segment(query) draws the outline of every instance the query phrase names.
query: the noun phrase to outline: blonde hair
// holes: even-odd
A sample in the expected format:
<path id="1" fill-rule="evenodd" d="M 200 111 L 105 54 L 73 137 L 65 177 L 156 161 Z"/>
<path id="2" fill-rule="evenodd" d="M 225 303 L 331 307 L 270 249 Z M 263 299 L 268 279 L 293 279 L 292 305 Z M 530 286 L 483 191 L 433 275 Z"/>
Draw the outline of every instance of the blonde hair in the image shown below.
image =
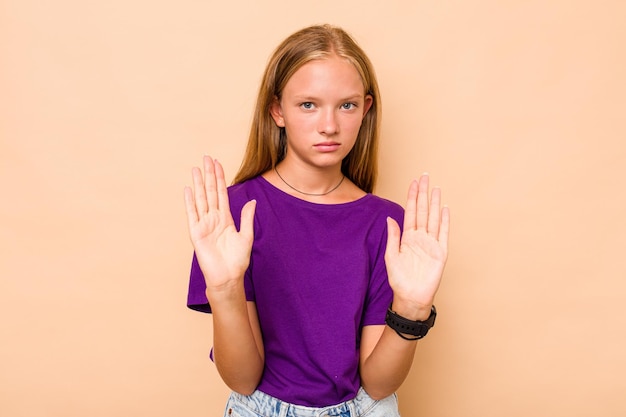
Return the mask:
<path id="1" fill-rule="evenodd" d="M 365 192 L 372 192 L 376 181 L 379 128 L 379 123 L 381 107 L 379 90 L 373 67 L 365 53 L 343 29 L 329 25 L 317 25 L 302 29 L 285 39 L 272 54 L 265 71 L 259 91 L 248 142 L 242 163 L 233 183 L 237 184 L 257 176 L 273 168 L 286 156 L 286 138 L 284 129 L 277 126 L 270 114 L 270 106 L 275 98 L 280 99 L 287 82 L 300 67 L 313 60 L 324 59 L 334 54 L 345 59 L 354 64 L 363 82 L 366 95 L 372 96 L 372 105 L 364 117 L 355 145 L 342 162 L 342 173 Z"/>

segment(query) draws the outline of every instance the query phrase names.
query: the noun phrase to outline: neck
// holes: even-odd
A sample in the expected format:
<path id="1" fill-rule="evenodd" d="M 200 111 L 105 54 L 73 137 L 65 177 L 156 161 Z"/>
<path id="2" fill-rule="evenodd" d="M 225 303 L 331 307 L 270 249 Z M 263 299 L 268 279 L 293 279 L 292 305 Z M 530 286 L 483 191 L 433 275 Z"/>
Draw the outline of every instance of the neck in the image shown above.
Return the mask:
<path id="1" fill-rule="evenodd" d="M 299 194 L 306 196 L 324 196 L 329 194 L 341 187 L 345 178 L 345 177 L 340 171 L 338 179 L 336 176 L 332 181 L 323 181 L 328 184 L 322 186 L 319 181 L 300 181 L 293 176 L 283 174 L 280 173 L 278 167 L 274 167 L 274 171 L 281 182 L 291 190 Z"/>

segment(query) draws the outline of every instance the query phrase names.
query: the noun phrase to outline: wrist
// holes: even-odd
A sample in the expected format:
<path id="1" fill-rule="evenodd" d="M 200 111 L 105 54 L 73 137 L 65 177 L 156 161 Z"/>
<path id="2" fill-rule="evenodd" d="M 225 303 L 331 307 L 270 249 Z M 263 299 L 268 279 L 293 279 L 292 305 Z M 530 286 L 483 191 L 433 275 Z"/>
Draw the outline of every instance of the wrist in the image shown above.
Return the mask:
<path id="1" fill-rule="evenodd" d="M 228 304 L 234 302 L 238 302 L 245 299 L 245 288 L 244 290 L 243 280 L 238 280 L 238 282 L 234 282 L 217 286 L 207 286 L 205 293 L 208 300 L 212 307 L 218 304 Z"/>
<path id="2" fill-rule="evenodd" d="M 424 320 L 413 320 L 402 316 L 393 310 L 393 306 L 390 306 L 387 312 L 385 323 L 399 335 L 403 339 L 411 341 L 419 340 L 420 339 L 427 335 L 428 331 L 434 326 L 437 314 L 436 308 L 432 304 L 429 316 Z"/>
<path id="3" fill-rule="evenodd" d="M 391 310 L 397 314 L 410 320 L 418 321 L 422 321 L 427 320 L 431 313 L 433 303 L 427 304 L 422 304 L 404 300 L 394 297 L 393 301 L 391 305 Z"/>

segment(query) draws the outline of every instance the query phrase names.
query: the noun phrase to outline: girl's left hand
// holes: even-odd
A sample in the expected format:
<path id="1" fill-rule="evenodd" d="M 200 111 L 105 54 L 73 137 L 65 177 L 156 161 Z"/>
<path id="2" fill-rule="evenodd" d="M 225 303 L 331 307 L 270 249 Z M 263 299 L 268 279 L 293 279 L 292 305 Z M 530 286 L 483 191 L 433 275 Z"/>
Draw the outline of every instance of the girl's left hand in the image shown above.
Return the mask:
<path id="1" fill-rule="evenodd" d="M 420 177 L 419 181 L 415 180 L 410 185 L 405 212 L 403 231 L 401 236 L 400 228 L 395 220 L 388 218 L 388 236 L 385 259 L 389 282 L 394 294 L 393 310 L 402 316 L 414 320 L 425 320 L 429 316 L 432 304 L 440 283 L 447 257 L 450 216 L 448 207 L 441 207 L 441 189 L 434 188 L 429 200 L 429 176 L 425 174 Z"/>

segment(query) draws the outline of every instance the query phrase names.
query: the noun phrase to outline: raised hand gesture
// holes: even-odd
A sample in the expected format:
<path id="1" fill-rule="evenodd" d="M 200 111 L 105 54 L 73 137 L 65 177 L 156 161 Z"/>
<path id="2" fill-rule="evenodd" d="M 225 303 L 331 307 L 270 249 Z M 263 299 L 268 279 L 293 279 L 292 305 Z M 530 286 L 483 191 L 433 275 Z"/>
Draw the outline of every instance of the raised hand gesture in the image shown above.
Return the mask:
<path id="1" fill-rule="evenodd" d="M 240 285 L 243 281 L 243 276 L 249 264 L 253 237 L 253 223 L 256 201 L 250 201 L 242 208 L 240 230 L 237 231 L 230 211 L 228 195 L 222 166 L 218 161 L 214 161 L 211 157 L 205 156 L 203 160 L 204 173 L 197 167 L 192 168 L 193 187 L 185 187 L 184 195 L 190 236 L 200 267 L 204 275 L 207 286 L 207 292 L 214 291 L 228 290 L 234 285 Z"/>
<path id="2" fill-rule="evenodd" d="M 426 173 L 420 177 L 419 181 L 413 181 L 409 187 L 402 236 L 398 224 L 392 219 L 388 218 L 388 238 L 385 259 L 390 285 L 394 293 L 394 310 L 406 317 L 415 320 L 423 320 L 428 317 L 442 276 L 447 256 L 450 215 L 447 207 L 441 207 L 441 192 L 439 188 L 434 188 L 429 202 L 429 178 Z"/>

